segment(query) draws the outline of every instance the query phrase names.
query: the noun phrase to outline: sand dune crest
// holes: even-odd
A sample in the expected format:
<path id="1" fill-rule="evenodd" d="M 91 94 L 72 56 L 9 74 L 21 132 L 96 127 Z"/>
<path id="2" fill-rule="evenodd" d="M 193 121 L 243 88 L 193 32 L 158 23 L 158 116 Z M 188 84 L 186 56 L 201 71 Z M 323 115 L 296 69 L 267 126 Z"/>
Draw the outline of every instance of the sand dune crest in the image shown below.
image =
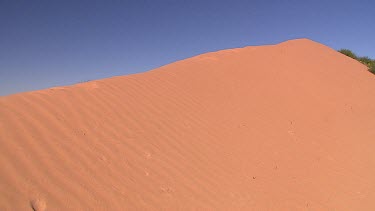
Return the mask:
<path id="1" fill-rule="evenodd" d="M 176 62 L 148 72 L 100 80 L 69 86 L 0 97 L 0 210 L 210 210 L 375 210 L 375 158 L 373 154 L 375 147 L 375 78 L 367 71 L 365 66 L 323 45 L 307 39 L 298 39 L 274 45 L 249 47 L 212 52 Z"/>

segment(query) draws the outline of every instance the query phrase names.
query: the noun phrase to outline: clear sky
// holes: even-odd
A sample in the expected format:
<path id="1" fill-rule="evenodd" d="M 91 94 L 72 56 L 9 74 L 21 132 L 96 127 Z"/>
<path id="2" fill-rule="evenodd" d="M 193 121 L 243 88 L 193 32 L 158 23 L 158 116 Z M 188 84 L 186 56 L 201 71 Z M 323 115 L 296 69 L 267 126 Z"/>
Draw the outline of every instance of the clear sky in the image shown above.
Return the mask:
<path id="1" fill-rule="evenodd" d="M 308 1 L 296 0 L 253 0 L 242 1 L 232 0 L 149 0 L 118 1 L 112 0 L 97 1 L 93 0 L 0 0 L 0 95 L 72 84 L 79 82 L 146 71 L 179 60 L 203 53 L 222 49 L 254 45 L 273 44 L 290 39 L 306 37 L 329 46 L 335 49 L 348 48 L 361 56 L 368 56 L 375 59 L 375 0 L 369 0 L 312 0 Z"/>

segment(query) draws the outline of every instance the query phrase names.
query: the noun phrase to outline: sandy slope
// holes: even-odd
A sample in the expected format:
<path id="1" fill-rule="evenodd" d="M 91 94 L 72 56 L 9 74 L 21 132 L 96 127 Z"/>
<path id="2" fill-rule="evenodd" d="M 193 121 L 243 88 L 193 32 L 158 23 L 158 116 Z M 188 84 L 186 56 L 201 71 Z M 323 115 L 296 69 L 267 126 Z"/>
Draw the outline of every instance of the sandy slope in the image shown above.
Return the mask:
<path id="1" fill-rule="evenodd" d="M 0 98 L 0 210 L 105 210 L 375 210 L 375 77 L 366 71 L 365 66 L 325 46 L 306 39 L 299 39 L 275 45 L 226 50 L 201 55 L 165 66 L 145 73 L 94 81 L 67 87 L 61 87 L 9 96 Z"/>

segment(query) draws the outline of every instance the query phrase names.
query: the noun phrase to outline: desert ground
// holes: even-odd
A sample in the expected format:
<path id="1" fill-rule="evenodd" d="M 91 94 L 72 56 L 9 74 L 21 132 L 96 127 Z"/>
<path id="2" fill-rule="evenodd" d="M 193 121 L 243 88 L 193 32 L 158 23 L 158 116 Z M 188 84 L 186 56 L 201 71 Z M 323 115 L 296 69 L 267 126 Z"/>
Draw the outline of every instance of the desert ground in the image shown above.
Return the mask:
<path id="1" fill-rule="evenodd" d="M 252 46 L 207 53 L 170 64 L 147 72 L 92 81 L 69 86 L 52 88 L 0 97 L 0 210 L 280 210 L 375 210 L 375 77 L 360 63 L 322 44 L 306 39 L 296 39 L 274 45 Z"/>

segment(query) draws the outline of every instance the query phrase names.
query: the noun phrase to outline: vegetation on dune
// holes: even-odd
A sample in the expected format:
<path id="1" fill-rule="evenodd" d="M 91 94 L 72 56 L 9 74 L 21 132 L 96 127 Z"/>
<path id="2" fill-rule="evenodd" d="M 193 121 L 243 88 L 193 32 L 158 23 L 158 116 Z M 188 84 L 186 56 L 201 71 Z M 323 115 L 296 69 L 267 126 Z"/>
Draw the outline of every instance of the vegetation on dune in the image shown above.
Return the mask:
<path id="1" fill-rule="evenodd" d="M 358 57 L 355 53 L 348 49 L 341 49 L 337 51 L 339 52 L 358 61 L 362 63 L 367 66 L 370 72 L 374 74 L 375 74 L 375 60 L 370 58 L 366 56 L 362 57 Z"/>
<path id="2" fill-rule="evenodd" d="M 337 51 L 345 55 L 354 59 L 358 60 L 358 58 L 356 54 L 350 50 L 348 49 L 341 49 Z"/>

